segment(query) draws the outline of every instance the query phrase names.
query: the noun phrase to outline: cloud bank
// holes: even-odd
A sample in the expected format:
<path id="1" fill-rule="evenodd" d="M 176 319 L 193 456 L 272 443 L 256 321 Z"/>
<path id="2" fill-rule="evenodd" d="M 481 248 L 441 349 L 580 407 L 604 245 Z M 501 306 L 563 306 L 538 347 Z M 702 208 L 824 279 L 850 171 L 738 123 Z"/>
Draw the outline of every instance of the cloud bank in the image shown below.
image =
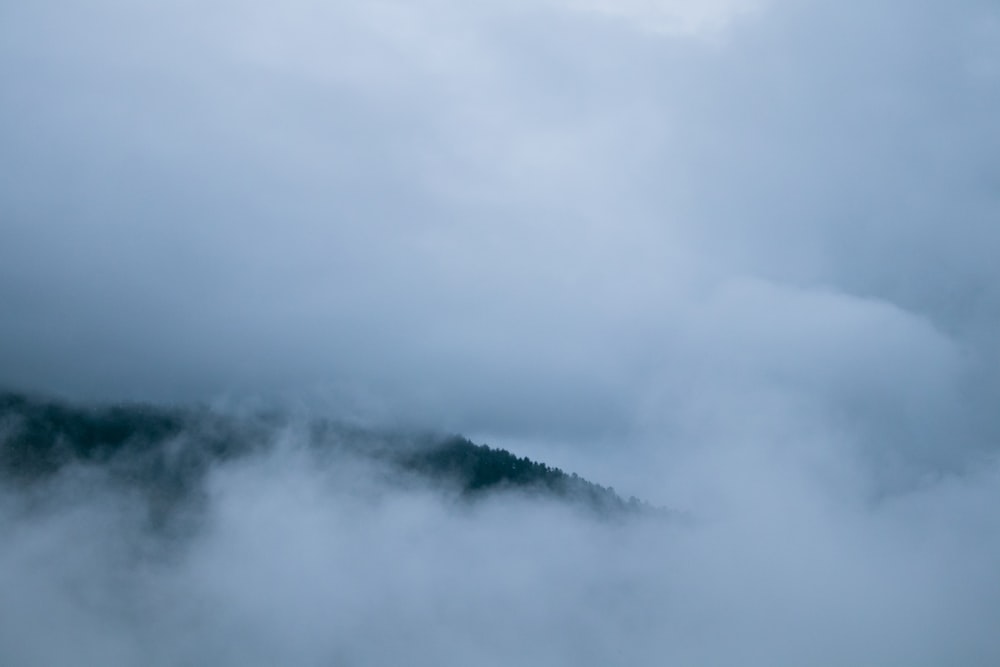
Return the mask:
<path id="1" fill-rule="evenodd" d="M 996 664 L 1000 601 L 988 565 L 997 561 L 996 468 L 1000 390 L 1000 130 L 1000 15 L 994 3 L 879 0 L 859 6 L 804 0 L 762 2 L 417 2 L 155 3 L 37 1 L 0 9 L 0 384 L 85 399 L 286 403 L 298 409 L 461 431 L 701 517 L 696 528 L 611 530 L 552 510 L 498 503 L 470 517 L 419 493 L 383 491 L 384 501 L 359 508 L 352 493 L 326 490 L 316 473 L 283 459 L 218 474 L 210 528 L 167 565 L 133 557 L 138 537 L 119 498 L 72 503 L 26 521 L 6 497 L 2 520 L 17 536 L 0 551 L 6 580 L 24 588 L 4 609 L 2 649 L 17 663 L 58 664 L 83 645 L 97 664 L 132 663 L 154 637 L 175 637 L 165 663 L 235 660 L 381 664 L 426 638 L 416 663 L 657 664 Z M 67 641 L 36 640 L 44 616 Z M 314 586 L 326 561 L 337 563 L 328 582 Z M 337 633 L 316 619 L 340 618 Z"/>
<path id="2" fill-rule="evenodd" d="M 341 458 L 323 464 L 288 435 L 265 453 L 212 469 L 205 504 L 188 520 L 189 530 L 167 535 L 149 531 L 134 498 L 116 494 L 98 471 L 72 471 L 43 489 L 32 502 L 6 491 L 0 501 L 0 522 L 7 537 L 0 548 L 0 581 L 7 593 L 0 602 L 0 658 L 11 664 L 219 664 L 374 665 L 400 661 L 416 665 L 502 664 L 771 665 L 993 664 L 998 654 L 994 631 L 999 588 L 995 585 L 997 469 L 884 503 L 872 512 L 835 503 L 795 466 L 746 459 L 750 474 L 731 475 L 729 490 L 742 512 L 704 516 L 689 524 L 641 516 L 625 521 L 606 521 L 562 503 L 507 492 L 470 506 L 422 485 L 387 485 L 377 471 Z"/>

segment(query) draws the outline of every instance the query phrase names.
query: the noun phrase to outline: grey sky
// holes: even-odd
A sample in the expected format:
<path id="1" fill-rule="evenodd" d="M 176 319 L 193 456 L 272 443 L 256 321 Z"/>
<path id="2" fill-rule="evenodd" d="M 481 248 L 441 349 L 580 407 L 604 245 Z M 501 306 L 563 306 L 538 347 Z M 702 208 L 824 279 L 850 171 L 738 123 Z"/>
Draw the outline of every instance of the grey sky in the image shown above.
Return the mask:
<path id="1" fill-rule="evenodd" d="M 696 385 L 707 406 L 737 394 L 784 388 L 830 413 L 862 412 L 868 435 L 882 440 L 961 430 L 968 445 L 997 436 L 990 408 L 997 396 L 998 270 L 998 16 L 992 3 L 773 3 L 428 2 L 152 3 L 41 2 L 3 7 L 0 208 L 0 342 L 4 384 L 77 396 L 195 400 L 227 394 L 317 396 L 384 414 L 504 437 L 579 440 L 630 435 Z"/>

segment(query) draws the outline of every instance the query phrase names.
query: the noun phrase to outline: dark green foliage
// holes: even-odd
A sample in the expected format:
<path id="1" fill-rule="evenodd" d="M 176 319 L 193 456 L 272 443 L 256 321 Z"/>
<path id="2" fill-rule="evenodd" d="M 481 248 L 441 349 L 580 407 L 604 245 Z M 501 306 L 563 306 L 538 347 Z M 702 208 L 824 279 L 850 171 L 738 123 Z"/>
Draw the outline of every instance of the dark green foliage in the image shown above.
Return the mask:
<path id="1" fill-rule="evenodd" d="M 593 508 L 609 512 L 646 507 L 634 497 L 625 502 L 610 487 L 603 487 L 539 462 L 532 461 L 525 457 L 520 458 L 505 450 L 476 444 L 460 436 L 453 436 L 428 449 L 419 450 L 403 458 L 402 462 L 406 467 L 433 477 L 447 477 L 456 481 L 463 493 L 473 497 L 486 491 L 518 488 L 557 495 L 585 502 Z"/>
<path id="2" fill-rule="evenodd" d="M 447 475 L 459 480 L 465 491 L 474 492 L 501 485 L 540 486 L 553 486 L 566 475 L 561 471 L 549 468 L 544 464 L 530 461 L 526 458 L 518 458 L 505 450 L 493 449 L 484 445 L 476 445 L 464 438 L 457 436 L 446 440 L 436 447 L 415 452 L 404 459 L 404 464 L 413 469 L 436 476 Z"/>
<path id="3" fill-rule="evenodd" d="M 73 408 L 49 401 L 33 401 L 18 395 L 3 393 L 0 397 L 0 434 L 3 438 L 3 446 L 0 450 L 0 467 L 6 473 L 21 477 L 49 475 L 71 461 L 100 463 L 108 461 L 117 452 L 127 446 L 138 452 L 181 432 L 183 424 L 178 416 L 165 411 L 156 411 L 140 406 L 91 409 Z"/>
<path id="4" fill-rule="evenodd" d="M 262 417 L 229 418 L 202 411 L 170 409 L 141 405 L 122 405 L 107 407 L 75 407 L 52 401 L 30 399 L 21 395 L 0 393 L 0 479 L 27 485 L 49 478 L 71 465 L 97 468 L 109 475 L 111 482 L 130 486 L 146 496 L 153 514 L 164 514 L 197 491 L 208 467 L 217 462 L 260 450 L 272 442 L 280 422 Z M 384 433 L 322 421 L 311 423 L 306 437 L 314 453 L 324 456 L 365 456 L 443 484 L 455 485 L 469 499 L 485 493 L 518 489 L 577 500 L 602 511 L 619 511 L 641 507 L 635 499 L 625 502 L 610 489 L 586 481 L 576 476 L 503 450 L 475 444 L 460 436 L 440 437 Z"/>
<path id="5" fill-rule="evenodd" d="M 65 471 L 88 471 L 103 474 L 105 482 L 123 488 L 145 499 L 150 521 L 161 526 L 181 505 L 199 500 L 203 478 L 212 464 L 247 452 L 267 441 L 262 429 L 202 412 L 162 408 L 138 404 L 94 407 L 80 407 L 8 393 L 0 393 L 0 483 L 25 486 L 41 483 Z"/>

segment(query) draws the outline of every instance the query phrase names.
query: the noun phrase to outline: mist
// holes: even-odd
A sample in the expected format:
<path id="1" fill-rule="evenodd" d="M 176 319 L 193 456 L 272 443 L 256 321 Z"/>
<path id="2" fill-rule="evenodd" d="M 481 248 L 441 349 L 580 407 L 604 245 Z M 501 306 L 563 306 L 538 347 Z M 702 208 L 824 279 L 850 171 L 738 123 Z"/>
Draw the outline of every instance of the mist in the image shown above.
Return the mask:
<path id="1" fill-rule="evenodd" d="M 293 425 L 249 459 L 212 465 L 198 503 L 169 534 L 149 530 L 141 502 L 98 467 L 73 467 L 35 488 L 0 485 L 0 664 L 275 664 L 994 665 L 1000 663 L 999 515 L 1000 282 L 1000 11 L 994 2 L 874 0 L 862 6 L 813 0 L 567 0 L 238 3 L 37 0 L 0 6 L 0 386 L 81 403 L 134 401 L 191 405 L 224 414 L 277 410 Z M 429 480 L 399 479 L 364 461 L 316 459 L 297 424 L 318 416 L 380 428 L 455 432 L 563 468 L 688 518 L 609 522 L 561 502 L 511 490 L 469 504 Z"/>
<path id="2" fill-rule="evenodd" d="M 610 520 L 567 502 L 513 491 L 498 491 L 471 504 L 438 486 L 400 479 L 361 459 L 325 458 L 307 448 L 293 430 L 279 431 L 268 447 L 252 456 L 213 467 L 204 483 L 204 501 L 178 509 L 170 531 L 149 528 L 140 498 L 110 483 L 100 469 L 70 468 L 29 496 L 5 490 L 0 507 L 3 597 L 0 603 L 0 659 L 6 664 L 299 664 L 564 664 L 835 665 L 842 664 L 987 665 L 996 660 L 995 619 L 1000 589 L 993 574 L 998 553 L 997 470 L 994 464 L 965 479 L 935 480 L 923 489 L 871 505 L 804 475 L 802 466 L 756 457 L 728 457 L 718 492 L 727 502 L 685 520 L 644 514 Z"/>

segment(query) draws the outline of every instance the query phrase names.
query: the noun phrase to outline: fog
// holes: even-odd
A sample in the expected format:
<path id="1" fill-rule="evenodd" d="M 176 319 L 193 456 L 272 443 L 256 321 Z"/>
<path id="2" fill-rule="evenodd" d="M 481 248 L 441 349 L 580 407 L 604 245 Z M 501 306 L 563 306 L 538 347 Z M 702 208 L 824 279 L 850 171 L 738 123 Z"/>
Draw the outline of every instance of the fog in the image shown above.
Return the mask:
<path id="1" fill-rule="evenodd" d="M 729 511 L 707 511 L 689 522 L 642 516 L 611 522 L 564 503 L 506 492 L 470 505 L 436 488 L 388 482 L 377 470 L 346 460 L 323 464 L 286 435 L 267 454 L 214 469 L 207 483 L 207 503 L 179 520 L 187 529 L 167 535 L 148 529 L 136 498 L 114 491 L 98 471 L 70 471 L 31 500 L 6 492 L 1 507 L 5 538 L 0 557 L 4 596 L 0 605 L 0 656 L 5 664 L 386 664 L 697 664 L 701 665 L 992 664 L 997 658 L 996 639 L 997 474 L 994 467 L 961 481 L 948 480 L 874 506 L 851 502 L 803 474 L 800 465 L 743 457 L 741 471 L 724 479 Z"/>
<path id="2" fill-rule="evenodd" d="M 109 491 L 97 471 L 68 473 L 31 503 L 5 493 L 2 508 L 0 660 L 9 665 L 235 664 L 510 664 L 885 665 L 993 664 L 997 657 L 995 626 L 999 586 L 994 575 L 998 546 L 996 469 L 963 480 L 942 482 L 873 507 L 847 503 L 802 475 L 798 466 L 747 460 L 739 475 L 729 474 L 727 494 L 740 511 L 714 512 L 686 522 L 642 515 L 612 522 L 565 503 L 505 492 L 470 505 L 444 492 L 416 484 L 390 484 L 373 469 L 346 461 L 323 465 L 285 436 L 269 453 L 215 469 L 207 484 L 208 502 L 190 516 L 183 536 L 148 531 L 136 499 Z"/>
<path id="3" fill-rule="evenodd" d="M 212 470 L 205 507 L 192 511 L 190 530 L 169 538 L 147 532 L 135 502 L 92 470 L 69 472 L 38 492 L 0 488 L 0 664 L 275 664 L 998 665 L 1000 515 L 997 511 L 1000 372 L 1000 9 L 992 2 L 761 0 L 313 1 L 268 3 L 37 0 L 0 5 L 0 387 L 83 400 L 205 403 L 225 412 L 259 405 L 392 427 L 457 431 L 690 515 L 690 521 L 608 523 L 553 501 L 503 493 L 470 507 L 431 486 L 400 485 L 361 465 L 312 462 L 292 431 L 265 455 Z"/>

